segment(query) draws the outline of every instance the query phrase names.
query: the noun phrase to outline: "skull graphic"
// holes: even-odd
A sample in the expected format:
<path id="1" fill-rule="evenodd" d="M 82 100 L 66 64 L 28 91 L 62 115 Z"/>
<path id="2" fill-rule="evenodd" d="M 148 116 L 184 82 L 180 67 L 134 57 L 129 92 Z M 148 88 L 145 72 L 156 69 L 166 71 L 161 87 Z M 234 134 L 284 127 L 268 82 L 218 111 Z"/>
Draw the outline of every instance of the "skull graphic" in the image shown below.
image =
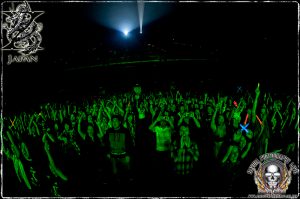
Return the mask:
<path id="1" fill-rule="evenodd" d="M 280 170 L 278 166 L 271 164 L 273 165 L 269 165 L 266 169 L 265 174 L 265 179 L 271 189 L 276 189 L 281 179 L 281 177 Z"/>

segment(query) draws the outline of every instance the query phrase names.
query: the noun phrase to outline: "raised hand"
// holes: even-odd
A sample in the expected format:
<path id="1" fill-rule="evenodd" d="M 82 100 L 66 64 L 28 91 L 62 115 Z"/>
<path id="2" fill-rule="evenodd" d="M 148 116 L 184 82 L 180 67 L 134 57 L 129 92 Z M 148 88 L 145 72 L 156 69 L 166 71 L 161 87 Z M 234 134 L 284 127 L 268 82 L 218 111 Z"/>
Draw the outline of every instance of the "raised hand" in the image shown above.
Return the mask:
<path id="1" fill-rule="evenodd" d="M 256 89 L 255 90 L 255 91 L 257 97 L 260 93 L 260 84 L 258 82 L 258 85 Z"/>
<path id="2" fill-rule="evenodd" d="M 185 139 L 181 138 L 180 143 L 180 149 L 183 149 L 185 144 L 184 140 Z"/>

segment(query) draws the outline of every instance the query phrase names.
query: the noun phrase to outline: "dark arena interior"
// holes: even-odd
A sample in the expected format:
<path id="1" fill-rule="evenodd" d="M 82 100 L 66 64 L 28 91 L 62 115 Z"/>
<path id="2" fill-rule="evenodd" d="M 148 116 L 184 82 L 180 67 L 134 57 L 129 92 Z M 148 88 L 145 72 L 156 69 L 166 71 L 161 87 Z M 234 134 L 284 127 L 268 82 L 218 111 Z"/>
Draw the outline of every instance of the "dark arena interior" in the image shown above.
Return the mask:
<path id="1" fill-rule="evenodd" d="M 1 155 L 2 197 L 190 197 L 243 197 L 258 193 L 258 186 L 255 181 L 256 176 L 247 174 L 248 167 L 255 159 L 266 153 L 277 153 L 285 155 L 299 168 L 298 139 L 299 124 L 298 91 L 298 4 L 294 2 L 266 3 L 192 2 L 194 3 L 133 1 L 127 2 L 28 2 L 31 11 L 44 11 L 41 15 L 30 19 L 43 24 L 40 31 L 36 30 L 41 36 L 40 49 L 31 54 L 39 59 L 33 62 L 12 60 L 8 57 L 23 57 L 18 51 L 2 50 L 2 108 Z M 290 174 L 294 176 L 287 186 L 286 194 L 299 195 L 299 175 Z M 18 13 L 18 6 L 23 2 L 4 2 L 2 11 L 16 10 L 2 16 L 8 17 Z M 270 184 L 267 177 L 261 178 L 265 190 L 284 190 Z M 4 29 L 2 35 L 4 44 L 12 36 Z M 282 177 L 277 179 L 279 184 L 286 178 L 282 172 Z M 15 28 L 16 35 L 25 30 Z M 19 20 L 26 20 L 19 15 Z"/>

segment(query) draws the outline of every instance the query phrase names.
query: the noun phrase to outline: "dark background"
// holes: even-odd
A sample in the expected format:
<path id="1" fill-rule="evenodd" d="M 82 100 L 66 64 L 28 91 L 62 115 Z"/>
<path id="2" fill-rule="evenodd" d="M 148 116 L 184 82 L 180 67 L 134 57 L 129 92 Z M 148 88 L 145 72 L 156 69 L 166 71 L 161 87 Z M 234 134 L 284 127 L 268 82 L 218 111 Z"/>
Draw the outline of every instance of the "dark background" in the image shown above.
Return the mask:
<path id="1" fill-rule="evenodd" d="M 225 90 L 235 89 L 237 84 L 254 91 L 257 82 L 261 82 L 261 90 L 293 95 L 297 93 L 298 61 L 297 51 L 298 37 L 298 16 L 297 3 L 168 3 L 170 7 L 169 12 L 165 15 L 145 26 L 143 34 L 139 36 L 138 29 L 131 32 L 129 38 L 125 39 L 120 32 L 105 27 L 91 19 L 91 15 L 97 10 L 91 7 L 102 6 L 97 3 L 71 3 L 44 2 L 40 3 L 30 3 L 32 10 L 41 10 L 46 12 L 35 21 L 43 23 L 42 38 L 42 46 L 45 50 L 37 52 L 39 63 L 15 63 L 6 66 L 7 51 L 3 52 L 4 60 L 4 112 L 26 110 L 33 105 L 60 98 L 89 95 L 97 93 L 99 87 L 104 86 L 114 89 L 119 87 L 126 88 L 137 82 L 147 85 L 157 85 L 166 84 L 172 81 L 188 86 L 192 84 L 197 84 L 202 80 L 207 82 L 206 87 L 212 87 Z M 107 52 L 116 50 L 121 53 L 126 52 L 130 60 L 134 60 L 150 51 L 145 47 L 150 43 L 156 46 L 149 50 L 155 55 L 164 57 L 168 59 L 202 59 L 195 61 L 163 61 L 159 63 L 135 64 L 130 64 L 100 67 L 91 67 L 103 62 L 110 54 Z M 9 7 L 11 3 L 5 3 L 4 8 Z M 154 5 L 159 6 L 161 2 Z"/>

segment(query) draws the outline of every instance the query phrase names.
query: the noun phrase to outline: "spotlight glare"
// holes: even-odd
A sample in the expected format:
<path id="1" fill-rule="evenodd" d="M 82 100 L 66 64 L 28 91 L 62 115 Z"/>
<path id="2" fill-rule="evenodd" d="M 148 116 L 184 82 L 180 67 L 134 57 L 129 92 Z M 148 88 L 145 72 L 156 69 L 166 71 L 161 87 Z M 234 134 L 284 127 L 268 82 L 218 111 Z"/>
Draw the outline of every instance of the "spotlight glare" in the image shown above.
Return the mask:
<path id="1" fill-rule="evenodd" d="M 122 32 L 125 34 L 123 35 L 128 36 L 129 31 L 127 30 L 126 30 Z"/>

